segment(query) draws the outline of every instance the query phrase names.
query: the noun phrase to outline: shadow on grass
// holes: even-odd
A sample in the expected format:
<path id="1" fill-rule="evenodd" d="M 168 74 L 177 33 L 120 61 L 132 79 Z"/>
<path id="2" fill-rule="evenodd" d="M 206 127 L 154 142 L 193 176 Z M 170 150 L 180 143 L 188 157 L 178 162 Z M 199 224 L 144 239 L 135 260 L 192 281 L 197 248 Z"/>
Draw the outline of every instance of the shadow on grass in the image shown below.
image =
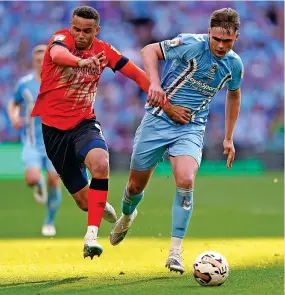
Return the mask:
<path id="1" fill-rule="evenodd" d="M 98 285 L 96 287 L 96 291 L 101 289 L 111 288 L 115 287 L 116 288 L 123 286 L 133 286 L 142 284 L 146 283 L 150 283 L 158 281 L 161 281 L 167 283 L 177 281 L 181 281 L 181 277 L 180 276 L 174 277 L 160 276 L 162 277 L 147 278 L 128 280 L 130 281 L 124 282 L 120 281 L 119 279 L 115 277 L 109 278 L 110 282 L 106 284 Z M 197 287 L 200 288 L 198 285 L 197 286 L 193 286 L 193 288 Z M 185 287 L 189 287 L 188 283 Z"/>
<path id="2" fill-rule="evenodd" d="M 88 277 L 70 277 L 72 278 L 68 278 L 57 280 L 48 280 L 36 281 L 22 282 L 6 284 L 0 284 L 0 291 L 1 289 L 1 288 L 18 286 L 22 286 L 35 284 L 42 284 L 48 287 L 52 287 L 61 285 L 68 284 L 80 281 L 87 278 Z"/>

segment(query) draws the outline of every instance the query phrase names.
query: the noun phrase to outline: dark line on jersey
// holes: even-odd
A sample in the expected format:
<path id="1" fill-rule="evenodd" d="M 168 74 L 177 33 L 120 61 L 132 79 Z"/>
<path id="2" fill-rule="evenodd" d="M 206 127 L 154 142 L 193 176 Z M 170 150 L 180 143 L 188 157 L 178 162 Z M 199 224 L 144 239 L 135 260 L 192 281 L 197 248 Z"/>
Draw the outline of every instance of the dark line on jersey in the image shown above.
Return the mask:
<path id="1" fill-rule="evenodd" d="M 112 68 L 113 72 L 115 72 L 121 70 L 127 63 L 129 60 L 129 59 L 124 56 L 122 56 L 122 57 L 116 64 L 114 68 L 113 70 Z"/>
<path id="2" fill-rule="evenodd" d="M 187 71 L 185 73 L 172 87 L 166 90 L 166 96 L 172 93 L 175 89 L 176 88 L 183 82 L 187 75 L 188 76 L 193 71 L 194 67 L 194 60 L 192 60 L 194 59 L 190 60 L 190 69 Z M 158 115 L 162 108 L 160 107 L 155 111 L 154 115 Z"/>
<path id="3" fill-rule="evenodd" d="M 236 90 L 240 89 L 240 87 L 233 90 L 229 89 L 227 90 L 231 91 L 238 91 Z"/>
<path id="4" fill-rule="evenodd" d="M 51 45 L 50 48 L 50 50 L 53 46 L 58 45 L 66 48 L 69 49 L 67 45 L 58 41 L 54 41 Z"/>
<path id="5" fill-rule="evenodd" d="M 171 94 L 175 89 L 176 88 L 183 82 L 187 75 L 188 76 L 192 72 L 194 67 L 194 63 L 193 59 L 191 60 L 190 61 L 190 69 L 187 71 L 185 73 L 172 87 L 166 90 L 166 94 Z"/>
<path id="6" fill-rule="evenodd" d="M 230 75 L 226 75 L 221 82 L 219 87 L 218 90 L 218 91 L 222 89 L 226 82 L 227 82 L 232 79 L 231 73 Z"/>
<path id="7" fill-rule="evenodd" d="M 166 59 L 164 53 L 163 48 L 160 42 L 159 44 L 160 48 L 162 52 L 163 57 L 164 61 Z"/>

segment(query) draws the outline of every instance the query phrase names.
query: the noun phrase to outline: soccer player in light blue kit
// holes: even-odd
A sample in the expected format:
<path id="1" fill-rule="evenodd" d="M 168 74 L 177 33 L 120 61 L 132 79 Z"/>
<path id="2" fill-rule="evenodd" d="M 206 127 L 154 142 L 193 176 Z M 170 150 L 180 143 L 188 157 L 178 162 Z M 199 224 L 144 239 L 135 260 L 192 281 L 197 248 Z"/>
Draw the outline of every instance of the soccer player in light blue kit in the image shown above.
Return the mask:
<path id="1" fill-rule="evenodd" d="M 23 146 L 22 159 L 24 163 L 25 176 L 25 180 L 28 185 L 33 187 L 35 200 L 42 204 L 46 204 L 46 217 L 41 231 L 44 236 L 56 236 L 56 230 L 54 223 L 55 217 L 61 202 L 61 196 L 60 179 L 46 153 L 42 133 L 42 126 L 40 118 L 32 118 L 30 114 L 33 107 L 39 91 L 43 59 L 47 46 L 45 45 L 38 45 L 33 50 L 32 57 L 34 72 L 23 77 L 17 84 L 13 99 L 8 103 L 8 114 L 12 124 L 15 129 L 21 129 L 21 139 Z M 45 181 L 42 176 L 41 172 L 44 167 L 47 171 L 47 180 L 48 188 L 46 189 Z M 20 117 L 20 105 L 24 105 L 25 118 Z"/>
<path id="2" fill-rule="evenodd" d="M 143 63 L 151 84 L 148 93 L 158 103 L 166 98 L 177 107 L 171 120 L 160 107 L 147 106 L 145 115 L 136 133 L 134 143 L 129 180 L 123 196 L 122 207 L 123 213 L 110 234 L 110 241 L 112 245 L 117 245 L 123 240 L 137 214 L 136 208 L 143 197 L 143 192 L 150 178 L 153 171 L 165 152 L 168 152 L 176 184 L 176 193 L 172 209 L 172 235 L 169 255 L 165 265 L 171 270 L 183 273 L 185 269 L 181 258 L 181 245 L 189 223 L 193 208 L 193 193 L 194 181 L 201 159 L 203 143 L 203 139 L 209 111 L 209 105 L 215 94 L 223 87 L 227 86 L 225 125 L 224 154 L 228 154 L 227 167 L 231 167 L 234 160 L 235 152 L 233 141 L 233 133 L 240 109 L 241 95 L 240 89 L 243 73 L 242 59 L 231 49 L 237 39 L 240 22 L 238 13 L 229 7 L 212 12 L 208 34 L 180 34 L 177 38 L 146 46 L 142 51 Z M 166 60 L 161 82 L 158 71 L 158 60 Z"/>

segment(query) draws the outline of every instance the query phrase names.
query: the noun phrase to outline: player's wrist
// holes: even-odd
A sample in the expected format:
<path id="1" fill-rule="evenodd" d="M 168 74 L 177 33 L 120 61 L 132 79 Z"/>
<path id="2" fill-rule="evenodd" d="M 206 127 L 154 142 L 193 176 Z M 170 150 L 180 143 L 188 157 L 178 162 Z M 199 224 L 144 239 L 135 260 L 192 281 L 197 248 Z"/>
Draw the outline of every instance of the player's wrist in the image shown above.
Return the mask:
<path id="1" fill-rule="evenodd" d="M 80 67 L 81 67 L 80 61 L 81 63 L 82 59 L 83 58 L 79 58 L 77 61 L 77 66 Z"/>

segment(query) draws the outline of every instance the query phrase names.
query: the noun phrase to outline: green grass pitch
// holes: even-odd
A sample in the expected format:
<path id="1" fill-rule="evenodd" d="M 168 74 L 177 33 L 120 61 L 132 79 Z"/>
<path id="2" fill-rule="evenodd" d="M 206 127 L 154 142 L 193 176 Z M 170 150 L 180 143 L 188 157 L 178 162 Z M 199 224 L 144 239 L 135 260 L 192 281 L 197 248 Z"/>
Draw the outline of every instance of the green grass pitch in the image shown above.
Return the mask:
<path id="1" fill-rule="evenodd" d="M 194 210 L 185 242 L 183 256 L 187 271 L 182 275 L 168 272 L 164 265 L 168 252 L 171 223 L 171 208 L 175 190 L 174 182 L 172 178 L 154 176 L 145 192 L 145 199 L 138 209 L 139 214 L 125 241 L 115 248 L 109 244 L 108 235 L 112 226 L 104 221 L 100 230 L 100 242 L 104 248 L 103 256 L 85 261 L 82 256 L 83 238 L 86 228 L 86 213 L 80 211 L 64 188 L 63 203 L 56 222 L 58 234 L 54 239 L 40 237 L 40 230 L 44 216 L 44 208 L 34 202 L 30 189 L 26 187 L 22 180 L 0 180 L 1 195 L 0 218 L 1 225 L 0 238 L 0 294 L 121 294 L 222 294 L 283 294 L 284 282 L 283 264 L 284 258 L 284 205 L 283 194 L 284 182 L 282 173 L 272 173 L 259 176 L 218 176 L 197 176 L 194 197 Z M 222 287 L 201 287 L 192 277 L 191 266 L 196 256 L 207 249 L 221 252 L 228 260 L 231 268 L 229 278 Z M 109 200 L 120 213 L 121 194 L 127 179 L 127 174 L 111 174 Z"/>

